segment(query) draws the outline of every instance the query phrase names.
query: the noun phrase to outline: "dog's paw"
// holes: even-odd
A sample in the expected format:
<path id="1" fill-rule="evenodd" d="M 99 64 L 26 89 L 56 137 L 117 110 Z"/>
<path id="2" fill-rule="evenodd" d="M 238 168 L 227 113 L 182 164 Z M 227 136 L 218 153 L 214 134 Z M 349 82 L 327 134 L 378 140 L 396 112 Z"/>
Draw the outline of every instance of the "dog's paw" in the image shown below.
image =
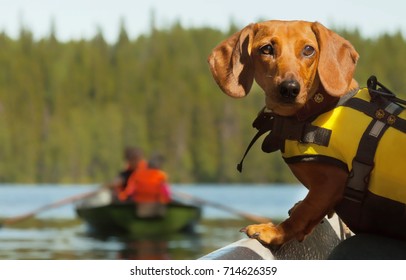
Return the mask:
<path id="1" fill-rule="evenodd" d="M 274 225 L 271 223 L 267 223 L 269 224 L 261 224 L 251 225 L 244 228 L 239 231 L 246 233 L 248 237 L 255 239 L 256 239 L 263 244 L 268 246 L 273 245 L 278 245 L 276 246 L 282 245 L 283 241 L 282 240 L 282 236 L 279 229 Z"/>

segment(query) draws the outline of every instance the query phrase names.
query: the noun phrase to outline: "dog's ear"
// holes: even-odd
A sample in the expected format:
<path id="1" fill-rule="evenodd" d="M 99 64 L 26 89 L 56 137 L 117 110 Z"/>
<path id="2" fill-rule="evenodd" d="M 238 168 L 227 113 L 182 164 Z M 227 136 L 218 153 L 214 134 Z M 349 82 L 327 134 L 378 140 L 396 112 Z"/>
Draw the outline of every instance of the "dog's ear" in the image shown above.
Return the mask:
<path id="1" fill-rule="evenodd" d="M 253 63 L 251 57 L 251 49 L 254 33 L 254 24 L 251 24 L 222 42 L 214 48 L 208 59 L 208 60 L 212 74 L 217 83 L 226 94 L 233 97 L 243 97 L 248 94 L 252 86 L 254 78 Z"/>
<path id="2" fill-rule="evenodd" d="M 315 34 L 318 41 L 320 53 L 318 69 L 318 73 L 322 84 L 327 93 L 333 96 L 341 96 L 347 93 L 352 82 L 356 64 L 359 57 L 359 55 L 351 44 L 351 43 L 346 40 L 337 34 L 328 29 L 318 22 L 312 23 L 312 29 Z"/>

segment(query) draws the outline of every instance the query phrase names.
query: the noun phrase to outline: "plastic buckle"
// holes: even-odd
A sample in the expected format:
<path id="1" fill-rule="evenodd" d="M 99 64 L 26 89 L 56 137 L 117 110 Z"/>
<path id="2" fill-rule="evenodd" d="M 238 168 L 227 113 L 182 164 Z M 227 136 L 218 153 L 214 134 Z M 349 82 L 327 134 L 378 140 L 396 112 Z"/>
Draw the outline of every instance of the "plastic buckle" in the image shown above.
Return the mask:
<path id="1" fill-rule="evenodd" d="M 347 187 L 344 193 L 344 197 L 353 201 L 362 202 L 368 188 L 370 175 L 371 172 L 375 165 L 368 164 L 360 161 L 355 158 L 352 163 L 352 169 L 349 175 L 347 182 Z"/>

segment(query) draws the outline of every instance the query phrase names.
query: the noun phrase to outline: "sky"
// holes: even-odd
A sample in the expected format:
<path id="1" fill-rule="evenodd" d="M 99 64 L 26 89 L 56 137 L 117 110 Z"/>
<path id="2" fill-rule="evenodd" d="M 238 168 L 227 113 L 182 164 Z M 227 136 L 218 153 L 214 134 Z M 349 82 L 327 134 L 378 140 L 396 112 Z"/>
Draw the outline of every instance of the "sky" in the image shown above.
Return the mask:
<path id="1" fill-rule="evenodd" d="M 116 42 L 121 22 L 123 22 L 130 38 L 135 38 L 144 33 L 148 32 L 151 22 L 152 14 L 154 14 L 155 24 L 158 28 L 164 28 L 178 21 L 185 27 L 196 27 L 209 26 L 226 31 L 231 21 L 242 27 L 253 22 L 270 19 L 318 21 L 331 28 L 338 27 L 353 29 L 358 28 L 364 36 L 374 37 L 385 32 L 393 33 L 400 30 L 406 36 L 406 1 L 396 0 L 303 0 L 204 0 L 197 1 L 189 0 L 71 0 L 0 0 L 0 31 L 14 38 L 18 37 L 19 31 L 23 26 L 33 32 L 34 38 L 39 39 L 49 35 L 52 21 L 56 29 L 57 39 L 64 41 L 73 39 L 92 38 L 100 29 L 108 42 Z"/>

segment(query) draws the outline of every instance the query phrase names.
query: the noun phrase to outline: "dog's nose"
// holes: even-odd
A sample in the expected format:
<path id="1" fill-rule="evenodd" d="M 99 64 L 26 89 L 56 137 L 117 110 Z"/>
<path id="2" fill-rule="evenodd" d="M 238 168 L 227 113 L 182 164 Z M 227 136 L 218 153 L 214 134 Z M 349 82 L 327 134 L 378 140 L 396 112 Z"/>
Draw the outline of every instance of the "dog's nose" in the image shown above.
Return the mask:
<path id="1" fill-rule="evenodd" d="M 280 90 L 279 88 L 280 94 L 281 96 L 288 101 L 292 101 L 297 97 L 300 92 L 300 84 L 295 80 L 285 80 L 287 81 L 283 81 L 280 85 Z"/>

